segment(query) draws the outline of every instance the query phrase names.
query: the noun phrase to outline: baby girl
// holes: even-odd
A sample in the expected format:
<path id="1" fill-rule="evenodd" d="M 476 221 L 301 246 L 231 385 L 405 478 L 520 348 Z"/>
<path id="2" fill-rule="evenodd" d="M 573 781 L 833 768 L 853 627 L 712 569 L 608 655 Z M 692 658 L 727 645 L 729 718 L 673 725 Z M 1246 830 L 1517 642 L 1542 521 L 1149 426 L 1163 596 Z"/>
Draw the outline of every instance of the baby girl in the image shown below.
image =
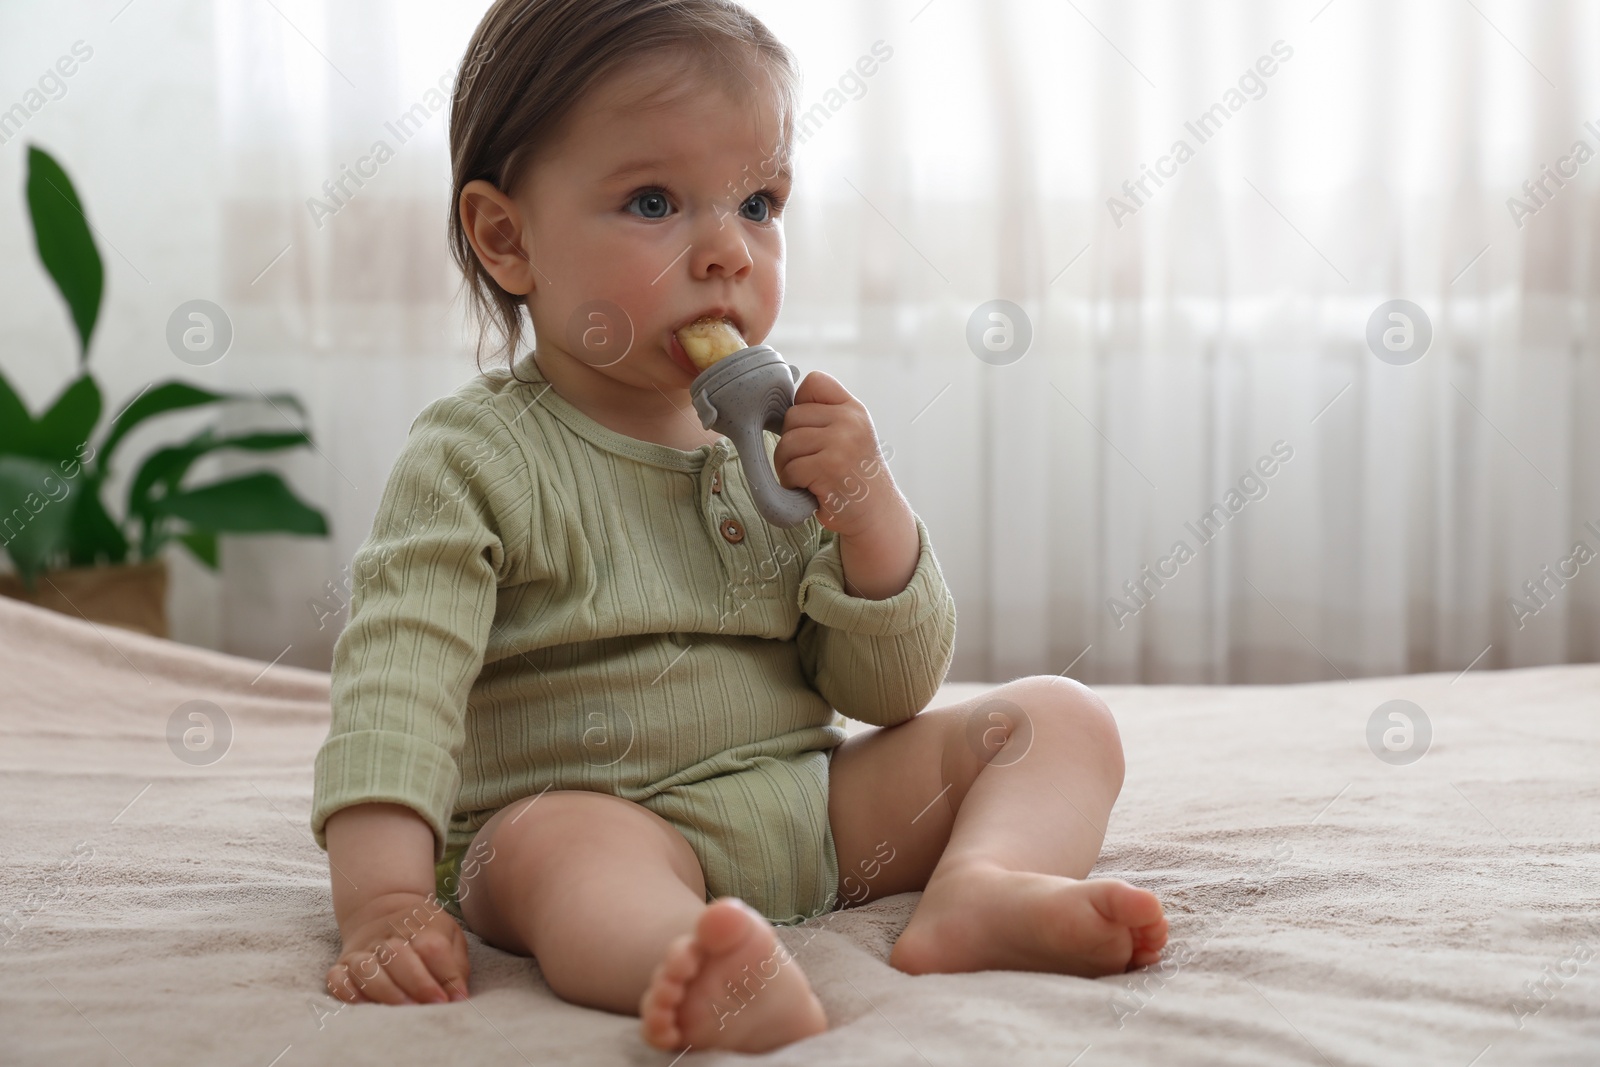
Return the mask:
<path id="1" fill-rule="evenodd" d="M 951 663 L 957 615 L 924 526 L 890 477 L 867 409 L 834 377 L 806 374 L 765 456 L 785 488 L 806 488 L 822 505 L 802 526 L 780 530 L 761 519 L 730 441 L 702 429 L 691 405 L 693 322 L 722 319 L 751 345 L 769 335 L 781 306 L 798 78 L 793 54 L 731 0 L 498 0 L 477 28 L 452 106 L 452 246 L 480 320 L 502 333 L 509 364 L 430 404 L 415 421 L 355 562 L 351 617 L 334 650 L 332 730 L 316 758 L 312 831 L 327 854 L 343 951 L 325 981 L 341 999 L 406 1005 L 467 998 L 467 929 L 504 951 L 534 957 L 554 993 L 573 1003 L 636 1016 L 650 1046 L 763 1051 L 824 1031 L 829 1023 L 801 965 L 774 929 L 891 894 L 923 893 L 888 962 L 906 974 L 1011 969 L 1098 977 L 1157 962 L 1168 928 L 1157 898 L 1118 879 L 1089 879 L 1125 769 L 1117 729 L 1105 703 L 1061 676 L 1023 677 L 963 703 L 928 708 Z M 532 323 L 534 350 L 515 359 L 524 312 Z M 846 739 L 844 716 L 876 727 Z"/>

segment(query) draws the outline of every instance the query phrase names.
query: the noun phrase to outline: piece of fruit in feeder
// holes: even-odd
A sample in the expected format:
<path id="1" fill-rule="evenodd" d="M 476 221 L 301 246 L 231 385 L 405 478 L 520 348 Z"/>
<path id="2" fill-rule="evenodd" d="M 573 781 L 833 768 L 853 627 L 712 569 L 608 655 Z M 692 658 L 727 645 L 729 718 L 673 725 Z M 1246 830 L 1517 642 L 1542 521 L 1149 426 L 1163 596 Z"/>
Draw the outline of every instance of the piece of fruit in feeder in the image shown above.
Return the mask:
<path id="1" fill-rule="evenodd" d="M 720 360 L 748 346 L 734 325 L 725 319 L 713 318 L 702 318 L 680 329 L 677 335 L 688 357 L 698 370 L 703 371 Z"/>

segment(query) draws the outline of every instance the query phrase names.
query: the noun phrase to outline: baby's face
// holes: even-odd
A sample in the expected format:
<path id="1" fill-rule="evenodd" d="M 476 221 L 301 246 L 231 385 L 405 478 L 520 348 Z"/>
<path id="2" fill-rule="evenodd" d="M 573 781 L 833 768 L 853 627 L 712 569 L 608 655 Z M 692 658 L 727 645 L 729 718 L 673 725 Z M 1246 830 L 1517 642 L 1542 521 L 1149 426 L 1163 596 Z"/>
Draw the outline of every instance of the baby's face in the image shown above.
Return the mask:
<path id="1" fill-rule="evenodd" d="M 663 58 L 604 84 L 579 106 L 551 151 L 534 162 L 516 198 L 524 216 L 535 279 L 528 300 L 542 361 L 556 349 L 621 382 L 643 389 L 684 390 L 698 373 L 673 337 L 677 329 L 704 315 L 728 317 L 751 345 L 768 335 L 782 304 L 784 273 L 784 240 L 780 213 L 792 185 L 787 161 L 776 152 L 781 132 L 776 104 L 755 86 L 736 100 L 681 63 Z M 657 107 L 646 96 L 653 87 L 675 96 L 671 103 Z M 617 358 L 631 328 L 632 342 L 625 357 Z"/>

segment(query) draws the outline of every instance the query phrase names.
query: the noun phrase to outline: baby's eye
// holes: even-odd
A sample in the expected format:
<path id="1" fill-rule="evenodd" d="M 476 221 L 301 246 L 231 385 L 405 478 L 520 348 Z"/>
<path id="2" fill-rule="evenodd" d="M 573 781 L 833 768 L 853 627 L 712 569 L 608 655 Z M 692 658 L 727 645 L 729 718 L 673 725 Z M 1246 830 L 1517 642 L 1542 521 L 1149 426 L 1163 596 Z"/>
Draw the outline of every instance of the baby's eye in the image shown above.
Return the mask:
<path id="1" fill-rule="evenodd" d="M 776 208 L 772 199 L 767 193 L 756 193 L 744 202 L 740 209 L 742 217 L 755 222 L 767 222 Z"/>
<path id="2" fill-rule="evenodd" d="M 665 194 L 657 189 L 638 194 L 630 200 L 628 205 L 630 209 L 636 204 L 643 205 L 643 210 L 639 213 L 644 217 L 650 219 L 659 219 L 665 217 L 671 206 Z"/>

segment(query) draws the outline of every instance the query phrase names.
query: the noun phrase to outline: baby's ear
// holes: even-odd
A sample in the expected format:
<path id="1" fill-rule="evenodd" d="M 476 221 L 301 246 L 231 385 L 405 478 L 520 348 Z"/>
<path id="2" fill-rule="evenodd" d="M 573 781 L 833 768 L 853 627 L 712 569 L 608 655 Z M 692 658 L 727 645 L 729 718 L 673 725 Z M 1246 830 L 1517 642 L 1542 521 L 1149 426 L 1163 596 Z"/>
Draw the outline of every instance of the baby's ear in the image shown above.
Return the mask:
<path id="1" fill-rule="evenodd" d="M 521 296 L 531 292 L 534 286 L 534 271 L 528 255 L 523 246 L 523 217 L 518 205 L 490 182 L 478 178 L 463 186 L 458 209 L 461 214 L 462 227 L 482 266 L 506 292 Z"/>

